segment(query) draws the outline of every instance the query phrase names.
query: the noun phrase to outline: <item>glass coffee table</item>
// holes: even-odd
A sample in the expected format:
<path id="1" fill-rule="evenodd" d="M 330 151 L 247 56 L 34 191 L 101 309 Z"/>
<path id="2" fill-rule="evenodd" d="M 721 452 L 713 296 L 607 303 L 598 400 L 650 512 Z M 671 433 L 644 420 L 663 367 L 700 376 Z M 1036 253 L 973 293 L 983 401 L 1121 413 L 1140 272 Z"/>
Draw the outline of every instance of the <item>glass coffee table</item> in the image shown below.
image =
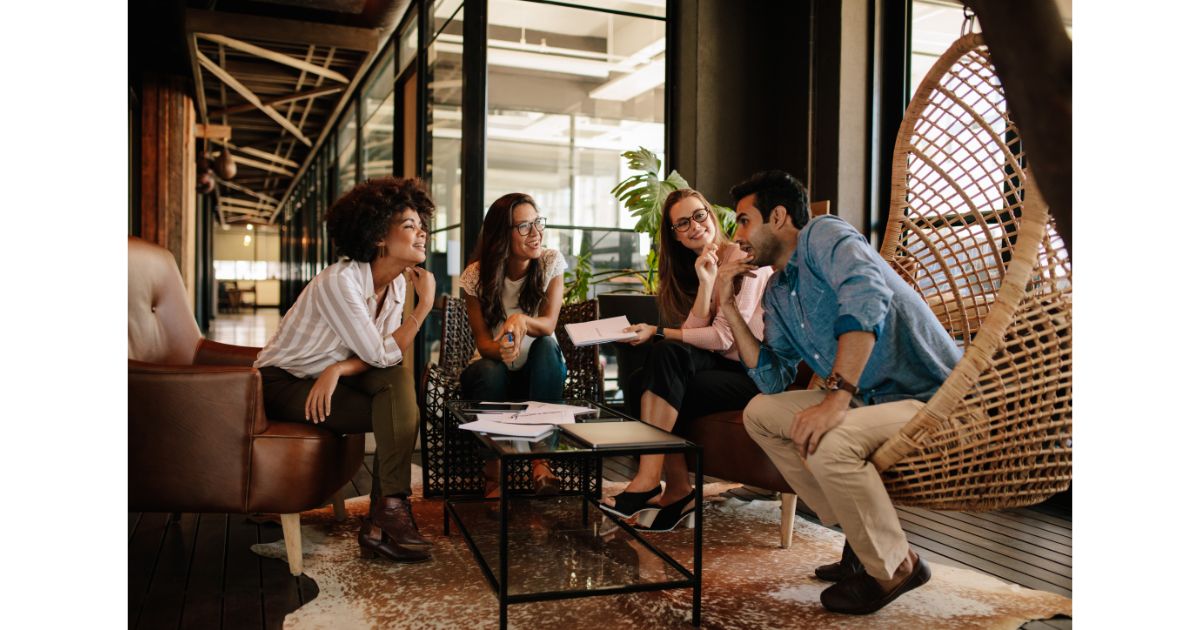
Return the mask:
<path id="1" fill-rule="evenodd" d="M 689 442 L 648 446 L 593 448 L 558 429 L 539 440 L 506 439 L 502 436 L 473 433 L 484 457 L 500 459 L 500 498 L 491 500 L 477 495 L 448 495 L 444 504 L 444 534 L 453 519 L 500 603 L 500 628 L 507 628 L 507 608 L 511 604 L 658 590 L 692 589 L 692 625 L 700 625 L 703 509 L 696 509 L 690 567 L 657 547 L 627 523 L 598 508 L 601 497 L 604 458 L 631 455 L 680 453 L 692 458 L 696 480 L 702 480 L 702 447 Z M 533 459 L 542 459 L 561 470 L 571 470 L 556 496 L 536 496 L 514 479 L 513 471 L 526 470 Z M 575 400 L 566 403 L 592 409 L 588 413 L 577 415 L 576 422 L 637 422 L 603 404 Z M 461 424 L 474 420 L 474 413 L 463 411 L 477 404 L 471 401 L 449 402 L 445 419 L 447 436 Z M 696 483 L 695 504 L 702 507 L 702 483 Z M 449 479 L 449 464 L 444 471 Z"/>

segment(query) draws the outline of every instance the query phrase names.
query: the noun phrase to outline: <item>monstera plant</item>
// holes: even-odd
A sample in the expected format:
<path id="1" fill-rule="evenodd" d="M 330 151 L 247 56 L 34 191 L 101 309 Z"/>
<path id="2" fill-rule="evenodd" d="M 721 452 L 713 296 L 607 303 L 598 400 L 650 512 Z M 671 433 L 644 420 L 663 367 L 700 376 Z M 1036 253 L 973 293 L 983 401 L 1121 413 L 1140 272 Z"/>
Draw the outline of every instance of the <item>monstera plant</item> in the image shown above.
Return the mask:
<path id="1" fill-rule="evenodd" d="M 634 231 L 648 234 L 651 246 L 646 258 L 646 269 L 617 269 L 595 272 L 591 265 L 591 251 L 582 251 L 575 269 L 566 273 L 566 303 L 586 300 L 592 285 L 622 277 L 635 277 L 639 279 L 644 293 L 650 295 L 658 293 L 658 246 L 663 204 L 672 191 L 691 186 L 677 171 L 672 170 L 665 178 L 661 176 L 662 164 L 654 152 L 644 147 L 621 153 L 633 174 L 617 184 L 611 192 L 636 220 Z M 713 204 L 723 232 L 731 236 L 735 230 L 734 214 L 729 208 Z"/>

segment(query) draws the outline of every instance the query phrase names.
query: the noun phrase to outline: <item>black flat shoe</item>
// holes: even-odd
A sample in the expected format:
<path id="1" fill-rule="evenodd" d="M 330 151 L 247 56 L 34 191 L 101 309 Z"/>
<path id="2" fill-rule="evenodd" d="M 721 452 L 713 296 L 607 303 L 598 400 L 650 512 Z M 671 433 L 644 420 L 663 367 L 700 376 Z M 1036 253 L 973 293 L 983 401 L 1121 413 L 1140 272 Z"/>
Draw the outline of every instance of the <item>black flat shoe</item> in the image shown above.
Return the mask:
<path id="1" fill-rule="evenodd" d="M 661 485 L 650 490 L 642 492 L 635 492 L 625 491 L 618 494 L 613 497 L 615 504 L 611 506 L 601 503 L 599 507 L 610 514 L 624 518 L 630 518 L 646 510 L 658 509 L 658 506 L 648 504 L 650 500 L 661 494 L 662 490 Z"/>
<path id="2" fill-rule="evenodd" d="M 888 604 L 902 594 L 925 584 L 932 577 L 928 564 L 918 557 L 912 572 L 909 577 L 889 591 L 885 591 L 877 580 L 864 571 L 856 574 L 824 590 L 820 597 L 822 605 L 831 612 L 859 615 L 874 613 Z"/>
<path id="3" fill-rule="evenodd" d="M 648 532 L 667 532 L 672 531 L 682 523 L 686 529 L 694 529 L 695 506 L 684 510 L 685 506 L 694 499 L 694 493 L 689 493 L 680 500 L 665 506 L 656 512 L 643 513 L 639 518 L 639 522 L 634 528 Z"/>
<path id="4" fill-rule="evenodd" d="M 814 572 L 816 577 L 821 580 L 831 582 L 839 582 L 865 570 L 847 541 L 843 548 L 842 558 L 839 562 L 818 566 Z"/>

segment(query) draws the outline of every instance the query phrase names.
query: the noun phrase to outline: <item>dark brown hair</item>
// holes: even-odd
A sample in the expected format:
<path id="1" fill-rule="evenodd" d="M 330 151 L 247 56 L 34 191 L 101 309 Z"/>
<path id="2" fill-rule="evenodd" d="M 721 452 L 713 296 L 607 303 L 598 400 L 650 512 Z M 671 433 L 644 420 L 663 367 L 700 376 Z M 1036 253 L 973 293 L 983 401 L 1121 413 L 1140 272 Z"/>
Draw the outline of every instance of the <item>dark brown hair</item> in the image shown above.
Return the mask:
<path id="1" fill-rule="evenodd" d="M 509 193 L 495 200 L 487 210 L 475 249 L 470 260 L 479 264 L 479 280 L 477 295 L 485 322 L 490 329 L 505 320 L 506 316 L 502 300 L 507 263 L 511 252 L 512 214 L 516 206 L 528 204 L 538 209 L 532 197 L 523 193 Z M 532 259 L 519 294 L 518 305 L 523 312 L 536 316 L 545 297 L 544 276 L 546 272 L 540 259 Z"/>
<path id="2" fill-rule="evenodd" d="M 671 224 L 670 211 L 673 206 L 689 197 L 697 197 L 709 213 L 716 235 L 714 241 L 719 247 L 730 241 L 724 233 L 711 205 L 701 193 L 693 189 L 683 188 L 671 192 L 662 205 L 658 254 L 659 292 L 659 305 L 666 324 L 673 326 L 682 325 L 696 297 L 698 289 L 698 278 L 695 271 L 696 254 L 681 243 L 676 236 Z"/>
<path id="3" fill-rule="evenodd" d="M 326 228 L 334 246 L 336 255 L 347 257 L 360 262 L 372 262 L 379 253 L 378 243 L 386 236 L 393 216 L 409 208 L 418 213 L 423 228 L 428 231 L 434 208 L 421 180 L 384 177 L 363 181 L 333 203 L 325 215 Z"/>

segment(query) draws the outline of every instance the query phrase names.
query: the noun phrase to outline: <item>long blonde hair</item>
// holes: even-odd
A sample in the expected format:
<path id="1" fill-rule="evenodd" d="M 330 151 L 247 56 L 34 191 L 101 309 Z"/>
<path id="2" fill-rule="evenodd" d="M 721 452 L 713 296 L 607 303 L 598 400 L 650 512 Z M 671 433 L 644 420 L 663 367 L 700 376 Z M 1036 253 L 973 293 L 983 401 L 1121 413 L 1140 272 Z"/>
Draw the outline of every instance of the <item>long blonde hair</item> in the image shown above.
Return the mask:
<path id="1" fill-rule="evenodd" d="M 670 208 L 688 197 L 697 198 L 708 212 L 715 232 L 714 242 L 720 247 L 731 242 L 724 233 L 711 205 L 700 192 L 688 187 L 671 192 L 662 205 L 658 251 L 659 303 L 664 325 L 679 326 L 684 322 L 698 292 L 698 278 L 695 271 L 696 254 L 685 246 L 675 236 L 670 217 Z"/>

